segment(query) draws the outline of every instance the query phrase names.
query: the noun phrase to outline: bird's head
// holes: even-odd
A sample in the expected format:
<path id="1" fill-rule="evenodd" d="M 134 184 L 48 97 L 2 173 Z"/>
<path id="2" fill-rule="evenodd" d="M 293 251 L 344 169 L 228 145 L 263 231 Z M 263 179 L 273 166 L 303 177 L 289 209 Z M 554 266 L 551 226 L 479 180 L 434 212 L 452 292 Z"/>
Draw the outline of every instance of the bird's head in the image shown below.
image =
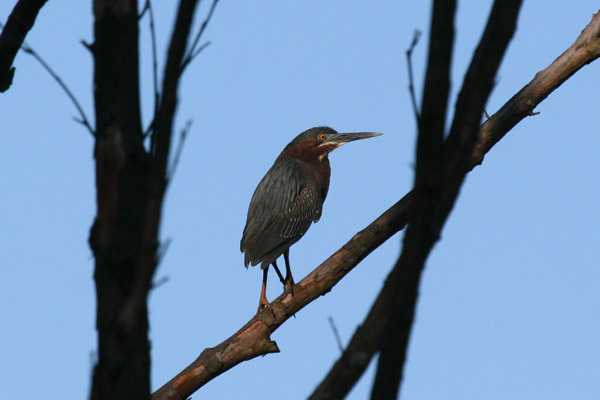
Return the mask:
<path id="1" fill-rule="evenodd" d="M 314 127 L 300 134 L 289 143 L 284 149 L 278 158 L 289 157 L 310 161 L 317 159 L 321 161 L 332 151 L 336 148 L 351 141 L 369 138 L 382 135 L 381 133 L 373 132 L 339 133 L 333 129 L 328 127 Z"/>

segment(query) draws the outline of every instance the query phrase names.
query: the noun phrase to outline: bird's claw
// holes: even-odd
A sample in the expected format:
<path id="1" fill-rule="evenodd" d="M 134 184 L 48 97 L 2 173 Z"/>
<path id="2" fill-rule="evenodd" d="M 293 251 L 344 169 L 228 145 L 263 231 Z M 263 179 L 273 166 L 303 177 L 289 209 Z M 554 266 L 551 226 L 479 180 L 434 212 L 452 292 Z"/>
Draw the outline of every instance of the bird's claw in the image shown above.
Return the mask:
<path id="1" fill-rule="evenodd" d="M 288 279 L 287 279 L 284 284 L 284 292 L 285 292 L 289 291 L 293 297 L 294 295 L 294 288 L 295 284 L 292 278 Z"/>
<path id="2" fill-rule="evenodd" d="M 266 298 L 261 298 L 259 302 L 258 310 L 257 311 L 257 315 L 261 313 L 263 310 L 270 309 L 274 318 L 275 318 L 275 314 L 274 309 L 271 305 Z"/>

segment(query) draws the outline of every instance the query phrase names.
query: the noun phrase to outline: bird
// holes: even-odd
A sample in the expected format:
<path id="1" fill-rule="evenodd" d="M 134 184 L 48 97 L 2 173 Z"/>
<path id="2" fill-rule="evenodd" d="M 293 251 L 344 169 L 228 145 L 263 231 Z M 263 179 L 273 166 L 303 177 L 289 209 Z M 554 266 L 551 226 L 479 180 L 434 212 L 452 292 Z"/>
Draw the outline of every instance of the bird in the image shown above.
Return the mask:
<path id="1" fill-rule="evenodd" d="M 284 286 L 284 292 L 288 286 L 293 296 L 294 290 L 294 283 L 289 260 L 289 248 L 299 240 L 307 231 L 312 223 L 320 219 L 324 202 L 328 192 L 331 172 L 328 157 L 330 152 L 348 142 L 382 135 L 377 132 L 340 133 L 329 127 L 322 126 L 309 129 L 299 134 L 285 147 L 256 188 L 249 205 L 246 222 L 239 248 L 244 255 L 244 264 L 247 269 L 249 265 L 255 266 L 260 263 L 263 273 L 262 286 L 257 314 L 271 305 L 266 296 L 268 269 L 271 264 Z M 282 276 L 276 262 L 281 255 L 285 256 L 286 276 Z"/>

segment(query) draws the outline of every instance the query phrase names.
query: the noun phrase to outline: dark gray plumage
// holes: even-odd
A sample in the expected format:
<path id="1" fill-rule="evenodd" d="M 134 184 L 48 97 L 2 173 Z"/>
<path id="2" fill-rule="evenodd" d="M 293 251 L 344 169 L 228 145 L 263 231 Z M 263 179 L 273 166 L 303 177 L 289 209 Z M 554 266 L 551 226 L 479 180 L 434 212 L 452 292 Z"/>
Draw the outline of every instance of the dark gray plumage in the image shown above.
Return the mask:
<path id="1" fill-rule="evenodd" d="M 263 285 L 258 311 L 269 304 L 265 296 L 268 267 L 272 264 L 284 286 L 289 284 L 292 295 L 294 284 L 289 263 L 289 248 L 304 235 L 312 223 L 320 219 L 323 203 L 327 195 L 330 177 L 330 167 L 327 155 L 336 148 L 347 142 L 380 135 L 372 132 L 350 133 L 338 133 L 329 127 L 316 127 L 303 132 L 287 145 L 257 187 L 251 200 L 247 216 L 247 220 L 240 246 L 241 251 L 245 253 L 244 260 L 245 266 L 261 264 L 263 271 Z M 275 261 L 283 254 L 286 262 L 286 278 L 283 277 Z"/>
<path id="2" fill-rule="evenodd" d="M 317 222 L 321 216 L 322 205 L 327 193 L 328 187 L 320 188 L 315 184 L 314 180 L 307 176 L 310 172 L 297 160 L 289 158 L 283 158 L 277 160 L 259 184 L 251 200 L 248 212 L 247 222 L 241 243 L 241 249 L 245 254 L 245 266 L 261 263 L 261 269 L 267 268 L 271 264 L 305 234 L 312 222 Z"/>

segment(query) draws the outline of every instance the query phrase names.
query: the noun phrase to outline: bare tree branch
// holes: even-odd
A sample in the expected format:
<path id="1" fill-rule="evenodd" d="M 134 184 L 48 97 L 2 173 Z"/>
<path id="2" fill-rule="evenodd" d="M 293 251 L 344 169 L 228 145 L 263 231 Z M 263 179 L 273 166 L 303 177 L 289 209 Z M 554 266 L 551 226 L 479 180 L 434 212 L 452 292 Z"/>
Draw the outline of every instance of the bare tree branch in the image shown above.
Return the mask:
<path id="1" fill-rule="evenodd" d="M 188 134 L 191 128 L 192 122 L 191 120 L 188 120 L 184 128 L 180 132 L 180 136 L 177 148 L 174 155 L 171 165 L 167 171 L 167 183 L 171 182 L 177 169 L 185 143 Z"/>
<path id="2" fill-rule="evenodd" d="M 154 109 L 153 116 L 152 120 L 147 129 L 144 135 L 145 137 L 153 130 L 160 103 L 160 95 L 158 85 L 158 68 L 156 38 L 154 16 L 151 0 L 146 0 L 145 6 L 140 17 L 144 14 L 147 10 L 149 14 L 149 26 L 151 37 L 152 59 L 153 80 L 154 98 Z"/>
<path id="3" fill-rule="evenodd" d="M 444 155 L 443 146 L 450 82 L 450 70 L 453 50 L 454 34 L 454 17 L 456 9 L 456 1 L 435 0 L 433 7 L 427 67 L 417 142 L 414 192 L 414 199 L 400 257 L 386 281 L 376 304 L 383 311 L 377 324 L 383 326 L 382 335 L 375 342 L 379 344 L 379 354 L 378 365 L 371 393 L 371 399 L 396 399 L 403 373 L 403 367 L 406 355 L 405 351 L 410 335 L 422 269 L 430 250 L 439 238 L 441 226 L 438 219 L 436 210 L 443 188 Z"/>
<path id="4" fill-rule="evenodd" d="M 20 46 L 25 53 L 33 56 L 52 77 L 56 80 L 59 85 L 67 95 L 76 108 L 81 118 L 74 118 L 75 121 L 85 126 L 94 137 L 95 133 L 81 105 L 75 96 L 66 84 L 60 77 L 40 55 L 25 41 L 23 36 Z M 12 76 L 14 73 L 14 68 L 11 68 L 9 72 L 10 78 L 9 76 L 10 82 L 7 83 L 8 85 L 5 90 L 1 90 L 2 82 L 0 82 L 0 92 L 6 91 L 12 82 Z M 2 57 L 1 48 L 0 51 L 0 70 L 2 67 L 2 62 L 8 60 L 8 58 L 4 59 Z M 1 22 L 0 24 L 0 29 L 3 29 L 3 35 L 7 30 Z M 2 46 L 2 42 L 0 42 L 0 46 Z M 3 79 L 1 76 L 0 81 Z M 24 32 L 25 35 L 28 32 Z"/>
<path id="5" fill-rule="evenodd" d="M 205 349 L 195 361 L 153 394 L 152 399 L 156 400 L 177 399 L 184 400 L 203 385 L 241 362 L 279 350 L 275 342 L 270 339 L 270 335 L 289 318 L 315 299 L 326 293 L 372 251 L 405 226 L 408 207 L 410 203 L 411 194 L 409 193 L 362 231 L 358 233 L 346 244 L 295 286 L 294 296 L 286 292 L 270 303 L 274 313 L 264 312 L 256 315 L 234 334 L 216 347 Z"/>
<path id="6" fill-rule="evenodd" d="M 337 344 L 339 349 L 343 354 L 344 349 L 340 335 L 338 330 L 335 324 L 333 317 L 329 316 L 328 319 L 330 325 Z"/>
<path id="7" fill-rule="evenodd" d="M 181 74 L 181 66 L 184 58 L 192 22 L 198 0 L 181 0 L 177 14 L 175 28 L 171 38 L 162 86 L 160 107 L 155 117 L 156 130 L 151 137 L 151 146 L 150 151 L 156 158 L 156 167 L 166 172 L 167 160 L 170 148 L 172 132 L 172 123 L 177 104 L 176 94 Z"/>
<path id="8" fill-rule="evenodd" d="M 145 135 L 141 125 L 139 90 L 139 57 L 137 0 L 94 0 L 94 32 L 95 42 L 91 48 L 94 55 L 94 93 L 97 129 L 95 149 L 98 212 L 90 233 L 90 243 L 95 259 L 95 274 L 97 299 L 98 361 L 94 371 L 91 396 L 92 400 L 109 399 L 148 399 L 150 392 L 150 357 L 149 352 L 147 298 L 158 263 L 162 260 L 166 247 L 159 244 L 159 227 L 167 184 L 167 171 L 182 62 L 187 47 L 193 16 L 199 0 L 181 0 L 169 46 L 160 99 L 155 111 L 149 151 L 144 146 Z M 147 3 L 148 10 L 153 21 L 151 4 Z"/>
<path id="9" fill-rule="evenodd" d="M 517 93 L 501 108 L 484 123 L 479 132 L 479 138 L 472 154 L 470 169 L 482 163 L 485 155 L 498 141 L 518 123 L 525 117 L 536 114 L 532 111 L 551 93 L 581 68 L 597 59 L 600 55 L 600 10 L 593 17 L 591 21 L 580 34 L 576 41 L 547 68 L 537 73 L 532 81 Z"/>
<path id="10" fill-rule="evenodd" d="M 418 107 L 417 102 L 414 84 L 414 80 L 412 66 L 412 53 L 418 43 L 419 39 L 421 35 L 421 31 L 415 30 L 412 41 L 410 47 L 406 51 L 407 64 L 409 81 L 409 92 L 412 103 L 416 123 L 419 124 L 420 116 L 420 112 Z"/>
<path id="11" fill-rule="evenodd" d="M 495 0 L 486 28 L 472 59 L 457 100 L 454 120 L 441 155 L 437 151 L 439 143 L 432 143 L 425 131 L 419 130 L 414 206 L 404 240 L 402 252 L 394 268 L 400 271 L 394 280 L 388 279 L 393 288 L 389 293 L 392 298 L 385 317 L 388 321 L 384 330 L 383 339 L 378 361 L 378 367 L 371 395 L 371 399 L 396 399 L 402 378 L 408 345 L 413 323 L 422 271 L 431 250 L 439 238 L 442 229 L 453 206 L 468 169 L 467 164 L 478 134 L 483 108 L 492 89 L 495 76 L 515 29 L 521 0 Z M 432 158 L 441 156 L 442 164 L 438 164 L 437 170 L 430 169 Z M 426 142 L 419 140 L 422 135 L 426 135 Z"/>
<path id="12" fill-rule="evenodd" d="M 504 54 L 516 28 L 516 23 L 522 0 L 496 0 L 493 5 L 485 31 L 475 52 L 456 102 L 454 119 L 445 146 L 445 151 L 447 158 L 447 171 L 455 176 L 461 182 L 464 177 L 464 172 L 470 162 L 469 157 L 477 140 L 483 112 L 489 95 L 494 85 L 494 79 Z M 460 182 L 453 182 L 452 178 L 445 186 L 460 187 Z"/>
<path id="13" fill-rule="evenodd" d="M 410 191 L 406 196 L 387 211 L 364 230 L 355 235 L 349 242 L 298 284 L 295 296 L 283 295 L 271 302 L 277 316 L 266 313 L 254 317 L 237 332 L 216 347 L 205 349 L 195 361 L 153 394 L 153 400 L 185 399 L 209 381 L 241 362 L 279 350 L 269 336 L 293 314 L 318 297 L 328 292 L 361 260 L 377 247 L 406 225 L 412 195 Z M 530 111 L 580 68 L 600 57 L 600 13 L 596 15 L 577 40 L 564 54 L 536 77 L 494 115 L 481 126 L 478 140 L 471 156 L 471 169 L 480 164 L 487 152 L 517 123 L 528 115 Z M 309 398 L 314 399 L 326 399 L 337 398 L 342 389 L 351 381 L 350 387 L 344 389 L 348 392 L 356 380 L 354 376 L 360 376 L 377 348 L 376 341 L 383 329 L 380 324 L 371 323 L 368 316 L 364 323 L 360 326 L 343 354 L 325 379 Z M 375 321 L 380 321 L 374 306 L 369 313 Z M 527 99 L 525 112 L 523 99 Z M 541 73 L 546 79 L 540 81 Z"/>
<path id="14" fill-rule="evenodd" d="M 205 19 L 202 24 L 193 41 L 191 46 L 186 55 L 185 55 L 181 64 L 181 71 L 182 73 L 185 69 L 198 54 L 211 43 L 208 42 L 197 48 L 199 42 L 206 28 L 212 17 L 217 4 L 219 0 L 214 0 L 209 10 Z"/>
<path id="15" fill-rule="evenodd" d="M 208 41 L 198 47 L 194 52 L 190 54 L 190 62 L 195 58 L 205 49 L 210 45 L 211 45 L 212 42 Z"/>
<path id="16" fill-rule="evenodd" d="M 40 10 L 47 0 L 19 0 L 15 5 L 7 21 L 5 26 L 2 26 L 2 32 L 0 35 L 0 92 L 4 92 L 11 86 L 15 71 L 15 67 L 11 67 L 19 49 L 22 45 L 27 34 L 34 24 Z"/>
<path id="17" fill-rule="evenodd" d="M 152 285 L 152 281 L 157 265 L 157 256 L 159 229 L 165 192 L 167 185 L 167 163 L 171 145 L 174 118 L 177 105 L 177 93 L 181 76 L 180 66 L 186 48 L 192 22 L 198 0 L 181 0 L 178 9 L 174 31 L 171 37 L 161 93 L 161 101 L 155 121 L 155 127 L 151 137 L 150 160 L 149 170 L 146 179 L 150 188 L 145 195 L 144 201 L 146 214 L 141 235 L 142 246 L 135 270 L 134 289 L 124 309 L 127 321 L 138 314 L 137 310 L 145 305 L 148 292 Z"/>
<path id="18" fill-rule="evenodd" d="M 536 77 L 512 98 L 491 118 L 485 121 L 479 131 L 479 137 L 471 155 L 469 169 L 480 165 L 485 155 L 506 133 L 520 121 L 531 113 L 534 107 L 540 103 L 551 93 L 579 69 L 600 57 L 600 12 L 592 20 L 577 39 L 574 44 L 548 67 L 536 75 Z M 383 290 L 378 297 L 367 318 L 354 335 L 342 357 L 338 360 L 323 382 L 319 385 L 310 399 L 323 399 L 338 398 L 342 390 L 349 391 L 355 381 L 363 372 L 376 349 L 376 342 L 382 333 L 383 326 L 370 322 L 379 320 L 377 313 L 382 314 L 382 308 L 376 309 L 377 305 L 384 296 Z M 364 360 L 360 364 L 355 360 Z M 346 388 L 350 382 L 350 387 Z"/>
<path id="19" fill-rule="evenodd" d="M 85 126 L 92 135 L 95 136 L 95 132 L 90 123 L 82 107 L 79 102 L 75 96 L 66 84 L 60 77 L 45 61 L 36 51 L 25 42 L 22 46 L 23 51 L 28 54 L 32 55 L 43 67 L 57 82 L 59 85 L 67 95 L 76 108 L 81 118 L 74 118 L 76 122 L 77 122 Z"/>

